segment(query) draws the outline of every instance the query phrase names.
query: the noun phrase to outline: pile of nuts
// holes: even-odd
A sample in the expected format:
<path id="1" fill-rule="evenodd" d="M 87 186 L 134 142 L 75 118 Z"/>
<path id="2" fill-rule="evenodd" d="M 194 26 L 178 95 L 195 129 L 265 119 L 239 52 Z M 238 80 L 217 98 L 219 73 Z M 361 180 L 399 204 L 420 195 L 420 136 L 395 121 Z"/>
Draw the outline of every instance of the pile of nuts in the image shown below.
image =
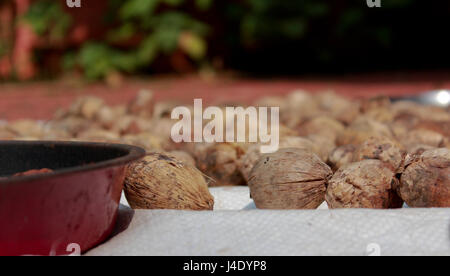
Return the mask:
<path id="1" fill-rule="evenodd" d="M 284 96 L 263 97 L 252 104 L 257 106 L 280 107 L 280 136 L 279 151 L 269 154 L 261 154 L 259 143 L 174 143 L 170 137 L 172 126 L 178 121 L 170 119 L 172 109 L 180 104 L 173 102 L 154 102 L 152 91 L 141 91 L 131 103 L 109 107 L 102 99 L 90 96 L 78 99 L 69 109 L 58 111 L 52 120 L 45 122 L 26 120 L 0 123 L 0 139 L 88 141 L 131 144 L 145 148 L 149 154 L 143 159 L 129 166 L 125 181 L 125 193 L 132 208 L 212 210 L 214 201 L 207 187 L 219 186 L 248 185 L 257 208 L 276 209 L 315 209 L 325 201 L 330 208 L 401 208 L 404 202 L 411 207 L 450 207 L 450 110 L 405 101 L 393 102 L 383 96 L 367 99 L 349 99 L 331 92 L 311 94 L 300 90 Z"/>

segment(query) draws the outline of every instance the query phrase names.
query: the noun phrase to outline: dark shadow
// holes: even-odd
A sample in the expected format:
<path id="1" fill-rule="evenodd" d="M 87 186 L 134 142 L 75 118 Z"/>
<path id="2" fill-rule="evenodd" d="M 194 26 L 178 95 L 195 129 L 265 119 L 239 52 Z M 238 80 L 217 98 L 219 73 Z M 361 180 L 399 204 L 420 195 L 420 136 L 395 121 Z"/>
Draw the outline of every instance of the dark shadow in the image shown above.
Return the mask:
<path id="1" fill-rule="evenodd" d="M 119 234 L 124 231 L 128 228 L 134 216 L 135 211 L 129 207 L 124 205 L 120 204 L 118 212 L 118 215 L 117 219 L 116 224 L 113 231 L 108 239 L 108 240 Z"/>

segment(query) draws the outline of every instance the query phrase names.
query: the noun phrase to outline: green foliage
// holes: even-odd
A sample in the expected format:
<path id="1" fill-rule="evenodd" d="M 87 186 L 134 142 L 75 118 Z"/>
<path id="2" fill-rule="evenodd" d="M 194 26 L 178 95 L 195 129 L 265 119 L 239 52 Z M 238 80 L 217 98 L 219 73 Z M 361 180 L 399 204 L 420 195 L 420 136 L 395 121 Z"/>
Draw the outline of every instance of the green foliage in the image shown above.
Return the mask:
<path id="1" fill-rule="evenodd" d="M 41 36 L 46 35 L 52 40 L 58 40 L 62 39 L 71 25 L 72 22 L 71 17 L 66 14 L 63 10 L 59 2 L 50 0 L 41 0 L 33 3 L 27 13 L 23 19 L 32 26 L 34 32 Z"/>
<path id="2" fill-rule="evenodd" d="M 155 59 L 161 56 L 169 56 L 177 50 L 184 52 L 193 62 L 200 61 L 206 57 L 207 51 L 206 37 L 209 32 L 209 26 L 182 11 L 183 5 L 189 2 L 184 0 L 129 0 L 125 1 L 111 1 L 108 18 L 112 19 L 112 24 L 117 26 L 109 31 L 104 41 L 86 43 L 79 52 L 73 63 L 66 60 L 67 66 L 80 66 L 88 79 L 98 79 L 116 71 L 131 73 L 149 67 Z M 196 7 L 203 11 L 210 7 L 212 0 L 196 1 Z M 116 45 L 139 36 L 139 42 L 129 47 L 116 47 Z M 160 7 L 164 7 L 164 11 L 158 11 Z"/>
<path id="3" fill-rule="evenodd" d="M 109 30 L 104 37 L 94 41 L 87 41 L 78 49 L 74 49 L 64 57 L 63 66 L 64 70 L 81 68 L 87 79 L 94 80 L 103 78 L 113 72 L 133 73 L 149 69 L 158 60 L 171 57 L 176 53 L 178 58 L 180 51 L 192 64 L 201 65 L 208 57 L 225 55 L 226 50 L 248 52 L 257 49 L 284 49 L 287 44 L 295 51 L 308 53 L 306 58 L 332 62 L 338 52 L 348 50 L 350 53 L 362 43 L 383 48 L 391 47 L 396 34 L 392 31 L 389 20 L 381 24 L 377 12 L 381 11 L 388 15 L 392 12 L 417 4 L 417 0 L 395 0 L 383 1 L 383 9 L 369 9 L 363 0 L 342 0 L 338 1 L 318 0 L 238 0 L 234 1 L 192 0 L 108 0 L 109 10 L 105 16 L 105 23 Z M 71 25 L 71 17 L 65 13 L 57 0 L 35 0 L 24 19 L 32 25 L 35 32 L 40 35 L 47 35 L 52 39 L 61 39 Z M 198 18 L 211 18 L 208 23 Z M 211 35 L 216 30 L 223 32 Z M 0 55 L 3 50 L 0 44 Z"/>

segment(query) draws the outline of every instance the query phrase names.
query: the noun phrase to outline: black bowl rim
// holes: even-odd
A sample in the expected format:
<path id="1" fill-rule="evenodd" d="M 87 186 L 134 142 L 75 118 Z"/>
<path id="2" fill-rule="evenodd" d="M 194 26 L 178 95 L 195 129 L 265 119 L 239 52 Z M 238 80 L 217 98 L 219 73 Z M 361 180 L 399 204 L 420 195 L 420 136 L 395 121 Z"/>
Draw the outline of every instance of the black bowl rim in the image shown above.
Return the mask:
<path id="1" fill-rule="evenodd" d="M 12 140 L 4 141 L 0 140 L 0 147 L 11 145 L 19 146 L 24 145 L 31 146 L 68 146 L 91 147 L 102 147 L 111 149 L 115 149 L 127 151 L 128 153 L 124 156 L 99 162 L 92 164 L 70 167 L 58 170 L 48 173 L 24 176 L 19 176 L 0 178 L 0 185 L 29 182 L 54 178 L 57 177 L 86 172 L 125 165 L 138 160 L 144 157 L 147 152 L 142 148 L 135 146 L 123 144 L 108 143 L 63 141 L 26 141 Z"/>

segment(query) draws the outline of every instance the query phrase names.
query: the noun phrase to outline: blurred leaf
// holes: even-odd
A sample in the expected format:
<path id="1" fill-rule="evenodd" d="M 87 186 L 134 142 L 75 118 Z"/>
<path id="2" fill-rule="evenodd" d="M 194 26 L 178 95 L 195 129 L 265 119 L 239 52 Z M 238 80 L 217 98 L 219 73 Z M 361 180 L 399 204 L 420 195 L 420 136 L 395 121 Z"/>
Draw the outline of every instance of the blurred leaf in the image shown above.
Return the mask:
<path id="1" fill-rule="evenodd" d="M 195 2 L 196 6 L 199 10 L 204 11 L 208 10 L 212 5 L 213 4 L 213 0 L 195 0 Z"/>
<path id="2" fill-rule="evenodd" d="M 305 20 L 301 19 L 290 19 L 286 20 L 281 23 L 281 32 L 287 37 L 293 39 L 301 38 L 304 34 L 306 31 L 306 24 Z"/>
<path id="3" fill-rule="evenodd" d="M 137 67 L 137 60 L 135 55 L 130 53 L 126 53 L 116 52 L 111 56 L 111 61 L 114 68 L 119 69 L 126 72 L 133 72 Z"/>
<path id="4" fill-rule="evenodd" d="M 167 4 L 171 6 L 178 6 L 182 4 L 183 2 L 184 4 L 184 0 L 162 0 L 162 2 Z"/>
<path id="5" fill-rule="evenodd" d="M 71 25 L 72 21 L 70 17 L 63 10 L 59 2 L 56 2 L 48 0 L 40 0 L 42 1 L 37 1 L 32 4 L 25 15 L 23 16 L 23 20 L 29 24 L 32 28 L 35 33 L 41 36 L 48 33 L 51 39 L 62 39 L 67 31 Z"/>
<path id="6" fill-rule="evenodd" d="M 380 28 L 375 31 L 375 36 L 380 44 L 384 46 L 384 47 L 388 47 L 391 46 L 391 42 L 392 38 L 391 31 L 389 28 Z"/>
<path id="7" fill-rule="evenodd" d="M 340 18 L 339 22 L 337 26 L 337 33 L 341 35 L 348 31 L 349 29 L 359 25 L 358 24 L 364 19 L 364 12 L 359 9 L 349 9 L 343 13 Z"/>
<path id="8" fill-rule="evenodd" d="M 329 4 L 325 3 L 317 2 L 309 2 L 305 4 L 304 11 L 305 15 L 313 17 L 325 16 L 329 11 Z"/>
<path id="9" fill-rule="evenodd" d="M 103 44 L 99 43 L 86 43 L 81 49 L 79 56 L 80 64 L 84 70 L 85 76 L 89 79 L 97 79 L 102 78 L 114 69 L 112 64 L 111 53 L 111 49 L 107 46 Z"/>
<path id="10" fill-rule="evenodd" d="M 206 41 L 202 38 L 201 37 L 189 32 L 185 32 L 180 35 L 179 44 L 181 49 L 186 53 L 193 59 L 195 60 L 199 60 L 205 57 L 206 53 L 207 47 Z"/>
<path id="11" fill-rule="evenodd" d="M 158 44 L 154 36 L 150 35 L 145 39 L 143 41 L 139 46 L 137 52 L 137 61 L 142 65 L 147 65 L 151 63 L 156 57 L 158 53 Z"/>
<path id="12" fill-rule="evenodd" d="M 159 46 L 164 53 L 169 53 L 177 49 L 180 32 L 181 31 L 177 28 L 173 28 L 168 27 L 164 28 L 161 28 L 156 31 L 155 31 L 154 35 L 157 42 Z"/>
<path id="13" fill-rule="evenodd" d="M 160 0 L 127 0 L 129 1 L 125 1 L 124 5 L 120 8 L 120 15 L 122 19 L 129 19 L 135 17 L 149 16 L 153 13 L 157 6 L 160 2 Z"/>
<path id="14" fill-rule="evenodd" d="M 77 63 L 77 55 L 73 52 L 69 52 L 64 55 L 62 62 L 62 66 L 63 70 L 67 71 L 70 70 L 74 69 Z"/>
<path id="15" fill-rule="evenodd" d="M 269 11 L 275 2 L 276 1 L 270 0 L 248 0 L 248 3 L 252 8 L 255 13 L 263 13 Z"/>
<path id="16" fill-rule="evenodd" d="M 108 32 L 107 37 L 108 41 L 114 42 L 118 42 L 123 41 L 129 39 L 134 35 L 135 35 L 137 31 L 135 25 L 131 22 L 127 22 L 119 27 L 118 29 L 110 30 L 112 31 Z"/>

